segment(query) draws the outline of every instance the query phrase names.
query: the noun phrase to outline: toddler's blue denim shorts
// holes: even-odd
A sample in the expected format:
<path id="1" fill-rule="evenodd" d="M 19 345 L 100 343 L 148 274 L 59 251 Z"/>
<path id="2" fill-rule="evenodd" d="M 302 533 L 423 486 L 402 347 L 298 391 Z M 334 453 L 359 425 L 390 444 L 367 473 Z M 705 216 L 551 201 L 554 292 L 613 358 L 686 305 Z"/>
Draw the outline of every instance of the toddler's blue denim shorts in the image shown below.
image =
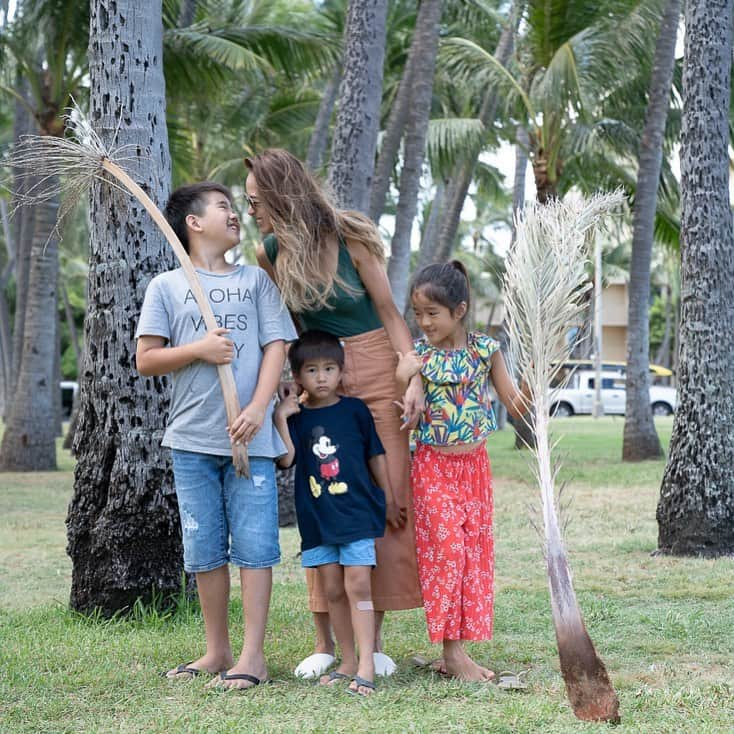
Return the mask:
<path id="1" fill-rule="evenodd" d="M 343 544 L 326 544 L 302 551 L 302 566 L 308 568 L 334 563 L 344 566 L 375 566 L 376 562 L 375 542 L 372 537 Z"/>
<path id="2" fill-rule="evenodd" d="M 236 476 L 231 457 L 205 454 L 174 449 L 172 453 L 175 485 L 180 514 L 184 549 L 184 568 L 189 572 L 203 572 L 215 569 L 230 562 L 241 568 L 269 568 L 280 562 L 278 515 L 278 497 L 273 459 L 250 457 L 250 479 Z"/>

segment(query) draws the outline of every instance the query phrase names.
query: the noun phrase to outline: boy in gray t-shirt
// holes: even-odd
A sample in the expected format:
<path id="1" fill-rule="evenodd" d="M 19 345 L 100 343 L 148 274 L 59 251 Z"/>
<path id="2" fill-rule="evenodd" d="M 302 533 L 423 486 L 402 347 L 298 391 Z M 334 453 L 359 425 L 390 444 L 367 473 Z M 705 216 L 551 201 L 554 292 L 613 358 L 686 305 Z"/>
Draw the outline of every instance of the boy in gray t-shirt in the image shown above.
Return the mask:
<path id="1" fill-rule="evenodd" d="M 294 326 L 277 290 L 265 272 L 254 266 L 231 266 L 225 259 L 225 253 L 239 243 L 239 226 L 228 189 L 216 183 L 198 183 L 175 190 L 166 207 L 166 217 L 189 254 L 220 327 L 208 333 L 182 269 L 166 272 L 154 278 L 148 286 L 137 329 L 137 369 L 145 377 L 173 373 L 173 389 L 168 421 L 162 444 L 172 449 L 174 476 L 182 525 L 185 569 L 195 573 L 206 632 L 206 652 L 202 657 L 167 671 L 167 678 L 188 679 L 204 673 L 220 673 L 213 683 L 226 687 L 249 688 L 267 678 L 263 644 L 272 583 L 272 566 L 280 561 L 274 459 L 286 451 L 272 420 L 273 400 L 285 359 L 285 343 L 296 338 Z M 245 612 L 245 638 L 240 658 L 234 663 L 228 633 L 229 561 L 240 568 L 243 608 Z M 229 427 L 217 371 L 218 364 L 232 364 L 242 412 Z M 251 479 L 237 478 L 231 460 L 233 442 L 245 442 L 250 459 Z"/>

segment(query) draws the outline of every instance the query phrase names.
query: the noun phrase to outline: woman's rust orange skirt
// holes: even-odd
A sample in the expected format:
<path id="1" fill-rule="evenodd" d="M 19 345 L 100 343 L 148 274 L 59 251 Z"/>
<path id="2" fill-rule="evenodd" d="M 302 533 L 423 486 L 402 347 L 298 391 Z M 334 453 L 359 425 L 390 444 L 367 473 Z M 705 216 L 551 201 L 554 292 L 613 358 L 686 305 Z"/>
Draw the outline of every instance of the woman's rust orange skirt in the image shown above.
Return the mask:
<path id="1" fill-rule="evenodd" d="M 342 381 L 342 394 L 357 397 L 366 403 L 374 418 L 377 432 L 385 449 L 389 476 L 398 506 L 407 508 L 408 522 L 404 528 L 397 530 L 387 526 L 384 537 L 376 540 L 377 564 L 372 574 L 372 596 L 375 609 L 381 611 L 409 609 L 423 606 L 418 577 L 414 533 L 413 506 L 410 485 L 409 431 L 400 431 L 401 422 L 399 412 L 393 401 L 401 399 L 394 376 L 397 363 L 397 357 L 384 329 L 380 328 L 357 336 L 343 338 L 345 353 L 345 365 Z M 315 570 L 306 568 L 310 610 L 314 612 L 328 612 L 327 601 Z"/>

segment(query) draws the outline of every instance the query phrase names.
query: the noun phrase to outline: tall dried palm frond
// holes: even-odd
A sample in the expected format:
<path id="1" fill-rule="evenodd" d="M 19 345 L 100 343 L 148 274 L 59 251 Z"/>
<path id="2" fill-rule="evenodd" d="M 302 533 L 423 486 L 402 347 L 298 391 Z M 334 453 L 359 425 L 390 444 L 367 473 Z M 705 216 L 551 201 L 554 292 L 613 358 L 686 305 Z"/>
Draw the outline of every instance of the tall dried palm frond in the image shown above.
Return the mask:
<path id="1" fill-rule="evenodd" d="M 171 246 L 184 272 L 208 331 L 217 328 L 211 306 L 203 290 L 191 260 L 174 232 L 158 208 L 146 193 L 125 171 L 121 164 L 131 159 L 136 146 L 129 145 L 111 149 L 106 146 L 78 107 L 74 105 L 65 117 L 66 137 L 38 136 L 23 136 L 5 161 L 31 181 L 31 185 L 22 195 L 20 204 L 35 204 L 62 195 L 63 205 L 59 212 L 59 222 L 70 211 L 96 180 L 114 188 L 122 194 L 132 194 L 148 212 Z M 231 365 L 217 365 L 218 375 L 222 388 L 229 425 L 235 420 L 241 411 Z M 233 462 L 238 475 L 249 477 L 249 463 L 246 448 L 236 444 L 233 448 Z"/>
<path id="2" fill-rule="evenodd" d="M 549 435 L 549 417 L 555 391 L 550 386 L 573 346 L 567 339 L 569 326 L 579 322 L 585 306 L 584 296 L 591 286 L 587 278 L 588 243 L 604 216 L 624 201 L 623 193 L 617 192 L 584 199 L 527 204 L 517 221 L 517 240 L 506 262 L 505 300 L 512 360 L 528 386 L 534 408 L 533 429 L 536 437 L 534 470 L 541 494 L 545 543 L 544 550 L 548 572 L 553 616 L 562 672 L 571 704 L 577 717 L 586 720 L 619 721 L 619 703 L 603 663 L 598 657 L 584 624 L 575 593 L 559 520 L 558 501 L 554 486 L 558 468 L 551 461 L 552 446 Z"/>

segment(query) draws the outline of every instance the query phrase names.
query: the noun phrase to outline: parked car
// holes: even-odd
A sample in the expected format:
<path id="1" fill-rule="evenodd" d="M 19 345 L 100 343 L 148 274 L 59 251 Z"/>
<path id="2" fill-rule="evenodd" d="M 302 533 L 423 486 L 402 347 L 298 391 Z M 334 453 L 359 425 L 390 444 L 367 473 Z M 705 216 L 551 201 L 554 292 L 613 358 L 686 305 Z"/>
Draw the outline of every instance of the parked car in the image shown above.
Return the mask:
<path id="1" fill-rule="evenodd" d="M 571 375 L 567 385 L 554 394 L 550 414 L 559 417 L 566 417 L 578 414 L 592 414 L 595 397 L 596 371 L 578 370 Z M 626 390 L 625 376 L 620 372 L 610 372 L 606 371 L 601 373 L 601 397 L 604 414 L 625 414 Z M 673 414 L 677 404 L 676 391 L 673 387 L 650 385 L 650 399 L 653 415 L 662 416 Z"/>

